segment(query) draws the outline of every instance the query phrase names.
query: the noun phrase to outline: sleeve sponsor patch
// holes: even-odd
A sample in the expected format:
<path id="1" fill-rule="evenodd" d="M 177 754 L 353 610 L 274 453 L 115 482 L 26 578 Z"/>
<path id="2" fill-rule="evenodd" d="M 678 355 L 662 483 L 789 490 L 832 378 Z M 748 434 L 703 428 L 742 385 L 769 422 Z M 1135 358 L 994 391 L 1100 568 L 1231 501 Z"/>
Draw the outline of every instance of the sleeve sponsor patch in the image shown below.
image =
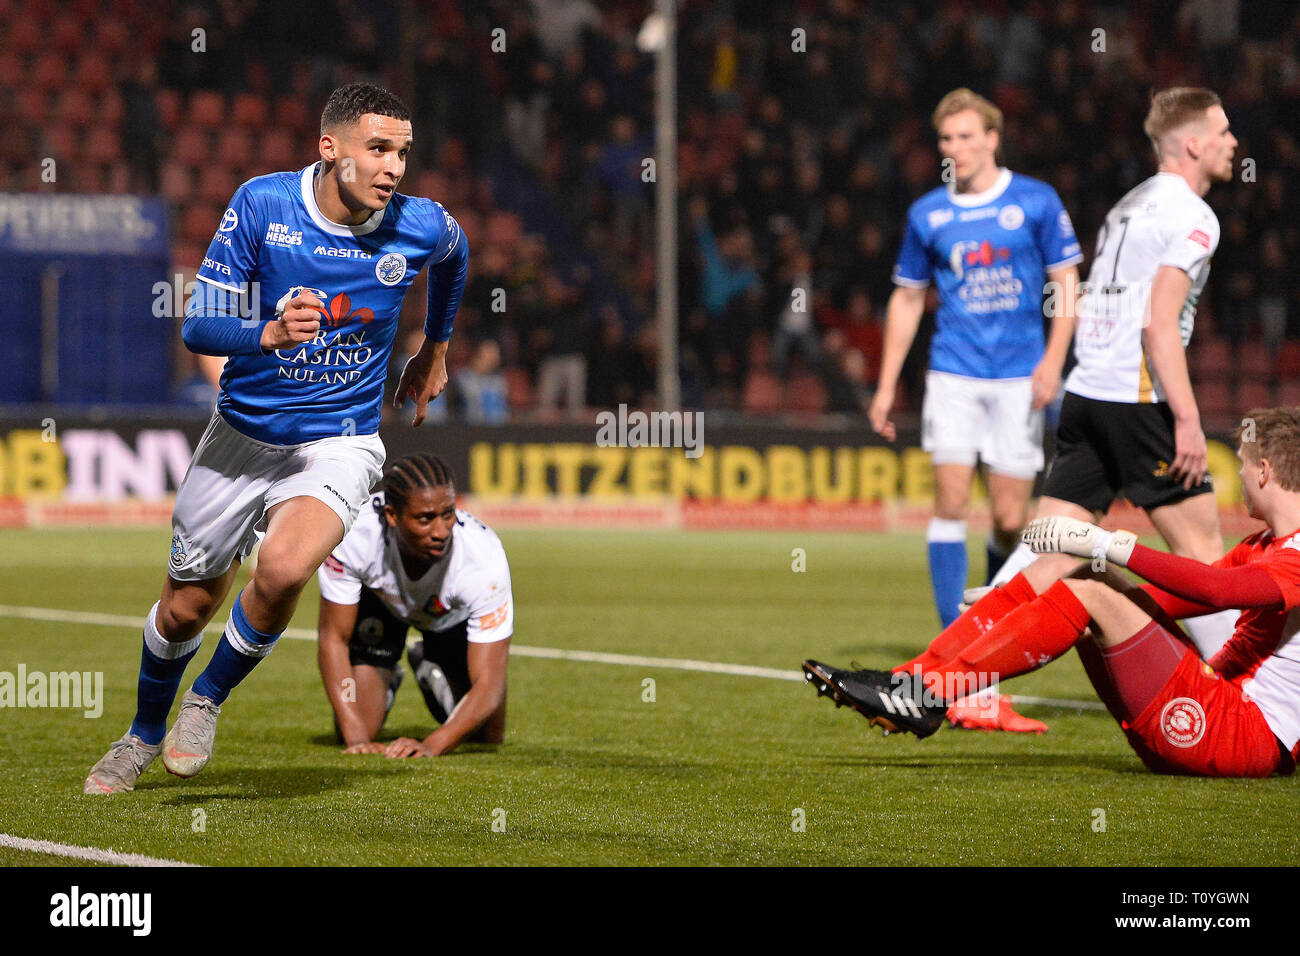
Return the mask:
<path id="1" fill-rule="evenodd" d="M 326 557 L 323 563 L 326 569 L 335 574 L 343 574 L 345 571 L 344 564 L 331 554 Z"/>
<path id="2" fill-rule="evenodd" d="M 477 622 L 481 630 L 486 631 L 494 629 L 503 624 L 507 616 L 509 605 L 508 600 L 497 609 L 479 617 Z"/>
<path id="3" fill-rule="evenodd" d="M 1202 230 L 1194 228 L 1187 238 L 1208 250 L 1211 244 L 1210 236 Z"/>

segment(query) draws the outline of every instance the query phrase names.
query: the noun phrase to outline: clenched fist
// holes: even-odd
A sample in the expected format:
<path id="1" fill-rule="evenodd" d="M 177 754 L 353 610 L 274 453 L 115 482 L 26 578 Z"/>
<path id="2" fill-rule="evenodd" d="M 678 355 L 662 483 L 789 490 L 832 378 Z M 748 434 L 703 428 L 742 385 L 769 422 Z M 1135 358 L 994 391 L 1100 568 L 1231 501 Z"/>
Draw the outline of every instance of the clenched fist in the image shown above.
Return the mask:
<path id="1" fill-rule="evenodd" d="M 263 349 L 270 350 L 294 347 L 314 339 L 319 331 L 324 303 L 312 293 L 304 291 L 287 301 L 275 320 L 267 323 L 263 328 L 260 343 Z"/>

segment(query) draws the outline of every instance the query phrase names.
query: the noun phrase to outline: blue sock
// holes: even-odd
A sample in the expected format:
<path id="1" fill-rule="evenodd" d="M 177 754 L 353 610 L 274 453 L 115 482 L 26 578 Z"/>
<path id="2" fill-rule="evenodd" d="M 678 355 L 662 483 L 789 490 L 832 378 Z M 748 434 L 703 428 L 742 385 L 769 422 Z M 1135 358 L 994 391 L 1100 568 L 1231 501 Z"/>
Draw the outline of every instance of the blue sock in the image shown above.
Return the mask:
<path id="1" fill-rule="evenodd" d="M 156 625 L 156 612 L 159 605 L 155 604 L 146 618 L 140 671 L 137 688 L 137 711 L 129 732 L 151 745 L 158 745 L 165 735 L 167 718 L 187 664 L 196 654 L 203 637 L 202 633 L 189 641 L 181 643 L 167 642 L 158 631 Z"/>
<path id="2" fill-rule="evenodd" d="M 935 602 L 942 626 L 946 627 L 959 617 L 959 607 L 966 584 L 967 568 L 966 539 L 966 521 L 932 518 L 927 531 L 929 566 Z"/>
<path id="3" fill-rule="evenodd" d="M 991 535 L 986 542 L 986 551 L 988 562 L 988 570 L 985 585 L 991 584 L 993 579 L 1006 561 L 1009 555 L 1001 550 Z"/>
<path id="4" fill-rule="evenodd" d="M 272 649 L 281 634 L 266 634 L 251 627 L 241 606 L 242 590 L 234 604 L 230 619 L 210 662 L 194 684 L 193 689 L 195 693 L 213 700 L 218 705 L 222 704 L 232 691 Z"/>

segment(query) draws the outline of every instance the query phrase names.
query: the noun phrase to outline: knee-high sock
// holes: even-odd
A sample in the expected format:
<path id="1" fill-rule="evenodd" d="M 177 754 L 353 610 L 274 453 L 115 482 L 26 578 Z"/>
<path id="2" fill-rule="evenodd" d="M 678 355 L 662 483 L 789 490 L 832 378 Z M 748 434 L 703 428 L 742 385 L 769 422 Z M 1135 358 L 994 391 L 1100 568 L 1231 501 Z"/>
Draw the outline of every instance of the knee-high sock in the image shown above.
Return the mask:
<path id="1" fill-rule="evenodd" d="M 1059 581 L 1036 599 L 1011 611 L 982 637 L 970 644 L 955 658 L 930 670 L 922 676 L 931 692 L 950 703 L 995 681 L 1035 670 L 1059 656 L 1074 645 L 1090 620 L 1090 614 L 1066 584 Z"/>
<path id="2" fill-rule="evenodd" d="M 224 702 L 233 688 L 270 652 L 281 635 L 263 633 L 253 628 L 249 623 L 242 607 L 242 590 L 234 604 L 230 619 L 210 662 L 194 684 L 194 692 L 219 704 Z"/>
<path id="3" fill-rule="evenodd" d="M 935 603 L 942 626 L 946 628 L 958 617 L 962 594 L 966 586 L 967 568 L 966 539 L 966 521 L 935 518 L 931 519 L 927 531 L 929 567 Z"/>
<path id="4" fill-rule="evenodd" d="M 1039 557 L 1022 542 L 1006 558 L 991 579 L 990 583 L 995 586 L 1001 586 L 1031 565 Z"/>
<path id="5" fill-rule="evenodd" d="M 917 666 L 924 672 L 941 665 L 956 657 L 964 648 L 987 633 L 996 623 L 1016 608 L 1035 599 L 1036 592 L 1023 575 L 1017 575 L 1003 586 L 992 590 L 938 635 L 923 653 L 893 670 L 898 671 L 911 671 Z"/>
<path id="6" fill-rule="evenodd" d="M 140 671 L 137 688 L 137 711 L 129 732 L 138 735 L 146 744 L 155 745 L 160 743 L 166 733 L 166 722 L 186 666 L 196 653 L 203 639 L 202 632 L 186 642 L 168 642 L 157 629 L 156 618 L 159 603 L 155 603 L 147 616 L 143 632 L 143 645 Z"/>

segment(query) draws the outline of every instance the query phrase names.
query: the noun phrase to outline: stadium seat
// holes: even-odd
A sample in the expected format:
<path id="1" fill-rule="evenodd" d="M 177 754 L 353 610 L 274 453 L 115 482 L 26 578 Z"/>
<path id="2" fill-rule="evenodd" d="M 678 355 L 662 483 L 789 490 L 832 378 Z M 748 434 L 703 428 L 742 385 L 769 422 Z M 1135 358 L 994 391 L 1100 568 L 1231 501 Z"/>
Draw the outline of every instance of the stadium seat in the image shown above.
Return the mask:
<path id="1" fill-rule="evenodd" d="M 197 187 L 195 195 L 203 202 L 224 207 L 230 200 L 239 184 L 230 169 L 224 163 L 213 163 L 200 168 L 197 179 Z"/>
<path id="2" fill-rule="evenodd" d="M 90 162 L 101 164 L 116 164 L 122 160 L 121 140 L 116 130 L 108 126 L 102 125 L 92 127 L 85 139 L 84 156 Z"/>
<path id="3" fill-rule="evenodd" d="M 1234 412 L 1243 413 L 1251 408 L 1270 407 L 1276 403 L 1275 390 L 1272 385 L 1257 381 L 1246 381 L 1239 384 L 1235 398 Z"/>
<path id="4" fill-rule="evenodd" d="M 259 138 L 259 143 L 256 151 L 259 164 L 264 166 L 263 172 L 290 169 L 298 166 L 294 145 L 294 138 L 291 133 L 283 129 L 272 128 Z"/>
<path id="5" fill-rule="evenodd" d="M 22 60 L 17 53 L 9 50 L 0 50 L 0 85 L 13 89 L 18 88 L 25 78 L 26 73 Z"/>
<path id="6" fill-rule="evenodd" d="M 178 236 L 185 240 L 206 245 L 212 238 L 220 221 L 221 211 L 199 203 L 195 203 L 186 207 L 181 215 Z"/>
<path id="7" fill-rule="evenodd" d="M 47 123 L 49 118 L 47 112 L 48 96 L 46 90 L 32 86 L 23 86 L 18 89 L 14 97 L 16 112 L 19 117 L 34 124 L 42 124 Z"/>
<path id="8" fill-rule="evenodd" d="M 160 172 L 160 194 L 171 203 L 178 204 L 185 202 L 192 197 L 194 188 L 194 181 L 189 167 L 181 163 L 169 162 L 163 166 Z"/>
<path id="9" fill-rule="evenodd" d="M 819 376 L 809 373 L 792 376 L 785 388 L 785 408 L 792 412 L 808 414 L 820 414 L 825 412 L 827 405 L 827 395 L 824 383 Z"/>
<path id="10" fill-rule="evenodd" d="M 42 46 L 43 40 L 42 30 L 35 18 L 28 16 L 13 16 L 6 25 L 8 35 L 5 43 L 6 47 L 20 53 L 32 53 Z"/>
<path id="11" fill-rule="evenodd" d="M 235 96 L 232 107 L 232 118 L 235 124 L 254 130 L 260 130 L 268 124 L 270 111 L 266 99 L 259 95 L 251 93 L 242 93 Z"/>
<path id="12" fill-rule="evenodd" d="M 210 160 L 209 137 L 206 131 L 182 123 L 175 139 L 172 154 L 172 158 L 193 167 L 199 167 L 207 165 Z"/>
<path id="13" fill-rule="evenodd" d="M 243 165 L 254 158 L 254 150 L 252 138 L 246 130 L 235 126 L 229 126 L 222 130 L 217 137 L 216 152 L 214 158 L 217 163 L 228 167 L 236 164 Z"/>
<path id="14" fill-rule="evenodd" d="M 1300 379 L 1300 341 L 1288 340 L 1283 342 L 1279 351 L 1275 373 L 1281 380 L 1292 379 Z"/>
<path id="15" fill-rule="evenodd" d="M 54 109 L 54 114 L 60 122 L 80 126 L 87 126 L 96 118 L 95 105 L 91 97 L 81 87 L 73 86 L 64 90 L 59 94 Z"/>
<path id="16" fill-rule="evenodd" d="M 1195 337 L 1188 351 L 1189 368 L 1193 379 L 1199 382 L 1221 379 L 1233 365 L 1231 350 L 1227 342 L 1219 337 Z"/>
<path id="17" fill-rule="evenodd" d="M 48 52 L 38 56 L 31 71 L 31 81 L 35 86 L 51 91 L 63 87 L 68 81 L 68 72 L 65 59 L 57 54 Z"/>
<path id="18" fill-rule="evenodd" d="M 1279 405 L 1292 406 L 1300 406 L 1300 380 L 1289 380 L 1282 383 L 1279 389 L 1277 401 Z"/>
<path id="19" fill-rule="evenodd" d="M 1237 357 L 1236 368 L 1238 375 L 1244 379 L 1271 379 L 1274 373 L 1276 362 L 1276 357 L 1263 342 L 1255 341 L 1249 341 L 1242 344 Z"/>
<path id="20" fill-rule="evenodd" d="M 1233 396 L 1227 384 L 1221 380 L 1208 380 L 1196 386 L 1195 390 L 1198 408 L 1203 418 L 1221 417 L 1234 414 L 1235 409 Z"/>
<path id="21" fill-rule="evenodd" d="M 501 211 L 497 211 L 490 214 L 487 221 L 486 239 L 488 243 L 506 250 L 512 249 L 522 236 L 524 231 L 522 220 L 515 214 Z"/>
<path id="22" fill-rule="evenodd" d="M 78 157 L 80 148 L 80 138 L 75 127 L 57 121 L 43 130 L 43 148 L 57 161 L 63 163 L 70 163 Z M 60 174 L 56 165 L 56 175 Z"/>
<path id="23" fill-rule="evenodd" d="M 511 410 L 515 412 L 529 410 L 534 404 L 534 390 L 527 370 L 518 366 L 507 366 L 503 370 L 507 385 L 507 401 Z"/>
<path id="24" fill-rule="evenodd" d="M 206 246 L 193 243 L 177 243 L 172 248 L 172 266 L 177 269 L 197 271 L 206 253 Z"/>
<path id="25" fill-rule="evenodd" d="M 781 380 L 773 373 L 766 370 L 755 370 L 750 372 L 745 381 L 742 397 L 742 407 L 745 412 L 757 414 L 774 414 L 780 410 L 782 397 Z"/>
<path id="26" fill-rule="evenodd" d="M 286 96 L 278 99 L 275 103 L 273 116 L 275 124 L 293 134 L 308 131 L 318 121 L 318 117 L 313 117 L 310 111 L 300 99 Z"/>
<path id="27" fill-rule="evenodd" d="M 162 124 L 169 130 L 174 130 L 180 125 L 183 109 L 183 96 L 179 91 L 162 88 L 156 92 L 155 98 Z"/>
<path id="28" fill-rule="evenodd" d="M 125 116 L 125 102 L 121 94 L 115 89 L 110 88 L 104 91 L 97 101 L 97 119 L 101 122 L 116 128 L 121 126 Z"/>
<path id="29" fill-rule="evenodd" d="M 108 60 L 98 52 L 88 52 L 82 54 L 74 74 L 74 82 L 88 93 L 98 94 L 109 88 L 113 81 L 112 69 Z M 84 42 L 84 38 L 79 38 L 79 42 Z"/>
<path id="30" fill-rule="evenodd" d="M 123 21 L 111 18 L 100 19 L 94 44 L 95 48 L 110 56 L 115 57 L 123 52 L 127 47 L 130 41 L 130 32 Z"/>
<path id="31" fill-rule="evenodd" d="M 203 129 L 212 130 L 222 126 L 227 122 L 228 116 L 224 97 L 221 93 L 209 90 L 197 90 L 191 94 L 184 116 L 184 122 L 191 124 Z"/>

